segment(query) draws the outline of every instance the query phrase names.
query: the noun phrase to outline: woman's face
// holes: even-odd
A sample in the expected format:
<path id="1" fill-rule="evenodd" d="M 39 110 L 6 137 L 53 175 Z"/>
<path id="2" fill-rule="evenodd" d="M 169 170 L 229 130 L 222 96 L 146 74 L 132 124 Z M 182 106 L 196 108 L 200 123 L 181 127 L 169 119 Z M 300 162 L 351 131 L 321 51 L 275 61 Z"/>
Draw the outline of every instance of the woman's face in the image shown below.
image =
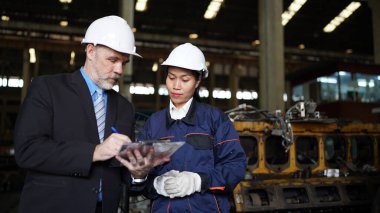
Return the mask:
<path id="1" fill-rule="evenodd" d="M 192 72 L 192 71 L 187 69 L 175 67 L 169 67 L 168 70 L 168 74 L 166 78 L 166 86 L 168 90 L 170 98 L 174 105 L 178 108 L 179 108 L 183 107 L 186 102 L 193 97 L 193 95 L 200 82 Z"/>

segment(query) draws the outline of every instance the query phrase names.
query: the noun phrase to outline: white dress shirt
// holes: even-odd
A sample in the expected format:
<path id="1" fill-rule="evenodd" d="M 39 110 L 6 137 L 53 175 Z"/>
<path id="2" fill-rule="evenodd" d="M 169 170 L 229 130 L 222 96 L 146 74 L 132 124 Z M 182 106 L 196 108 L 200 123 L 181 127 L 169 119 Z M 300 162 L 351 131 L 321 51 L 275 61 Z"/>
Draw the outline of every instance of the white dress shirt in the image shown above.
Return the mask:
<path id="1" fill-rule="evenodd" d="M 169 110 L 170 108 L 170 114 L 172 119 L 177 120 L 181 119 L 186 116 L 186 115 L 189 110 L 191 103 L 193 99 L 192 97 L 191 99 L 189 99 L 183 107 L 179 108 L 175 107 L 172 101 L 170 99 L 170 105 Z"/>

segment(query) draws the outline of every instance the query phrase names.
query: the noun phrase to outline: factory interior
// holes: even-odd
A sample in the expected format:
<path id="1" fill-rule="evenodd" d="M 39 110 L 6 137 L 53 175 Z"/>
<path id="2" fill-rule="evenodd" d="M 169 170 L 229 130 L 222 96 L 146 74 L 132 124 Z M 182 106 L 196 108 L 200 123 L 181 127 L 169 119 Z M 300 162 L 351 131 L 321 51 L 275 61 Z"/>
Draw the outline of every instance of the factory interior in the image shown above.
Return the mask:
<path id="1" fill-rule="evenodd" d="M 151 114 L 168 106 L 169 100 L 165 82 L 164 69 L 161 65 L 172 49 L 181 44 L 189 42 L 199 47 L 205 55 L 209 76 L 201 82 L 200 91 L 201 101 L 216 107 L 225 112 L 240 106 L 249 106 L 269 112 L 285 112 L 300 101 L 314 101 L 317 105 L 317 110 L 325 117 L 376 124 L 380 123 L 380 0 L 179 0 L 1 0 L 0 5 L 0 193 L 0 213 L 16 213 L 26 171 L 18 167 L 14 158 L 14 128 L 20 107 L 27 93 L 30 81 L 37 76 L 74 72 L 82 66 L 85 60 L 85 47 L 81 43 L 87 28 L 95 19 L 110 15 L 122 16 L 131 27 L 135 37 L 136 50 L 143 58 L 132 57 L 119 82 L 113 89 L 130 100 L 136 111 L 136 128 L 140 128 Z M 145 212 L 146 202 L 139 202 L 140 197 L 130 206 L 139 205 L 128 212 Z"/>

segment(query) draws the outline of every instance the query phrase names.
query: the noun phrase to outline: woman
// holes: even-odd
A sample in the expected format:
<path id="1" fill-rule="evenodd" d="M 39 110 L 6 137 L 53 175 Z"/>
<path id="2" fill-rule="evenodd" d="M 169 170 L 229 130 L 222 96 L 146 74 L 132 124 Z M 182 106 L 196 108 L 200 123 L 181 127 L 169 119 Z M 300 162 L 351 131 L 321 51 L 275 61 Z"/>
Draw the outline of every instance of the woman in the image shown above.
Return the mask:
<path id="1" fill-rule="evenodd" d="M 186 143 L 173 154 L 170 162 L 155 168 L 148 177 L 148 187 L 146 196 L 152 199 L 152 212 L 229 212 L 230 207 L 229 202 L 230 193 L 245 174 L 245 168 L 246 156 L 240 144 L 239 137 L 230 120 L 219 110 L 211 106 L 197 102 L 199 86 L 202 78 L 206 78 L 208 74 L 204 56 L 200 49 L 189 43 L 177 46 L 162 64 L 167 70 L 166 84 L 170 98 L 169 107 L 153 114 L 146 123 L 139 136 L 139 140 L 154 139 L 176 141 L 185 141 Z"/>

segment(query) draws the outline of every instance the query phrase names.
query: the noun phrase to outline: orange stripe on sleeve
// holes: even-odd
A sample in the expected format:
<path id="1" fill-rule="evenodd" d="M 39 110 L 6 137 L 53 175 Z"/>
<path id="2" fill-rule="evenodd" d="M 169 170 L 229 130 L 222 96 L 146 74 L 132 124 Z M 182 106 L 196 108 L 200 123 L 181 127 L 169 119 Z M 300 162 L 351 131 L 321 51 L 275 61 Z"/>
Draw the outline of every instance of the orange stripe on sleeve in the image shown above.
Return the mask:
<path id="1" fill-rule="evenodd" d="M 209 187 L 209 190 L 215 190 L 224 191 L 225 190 L 225 186 L 218 186 L 216 187 Z"/>

